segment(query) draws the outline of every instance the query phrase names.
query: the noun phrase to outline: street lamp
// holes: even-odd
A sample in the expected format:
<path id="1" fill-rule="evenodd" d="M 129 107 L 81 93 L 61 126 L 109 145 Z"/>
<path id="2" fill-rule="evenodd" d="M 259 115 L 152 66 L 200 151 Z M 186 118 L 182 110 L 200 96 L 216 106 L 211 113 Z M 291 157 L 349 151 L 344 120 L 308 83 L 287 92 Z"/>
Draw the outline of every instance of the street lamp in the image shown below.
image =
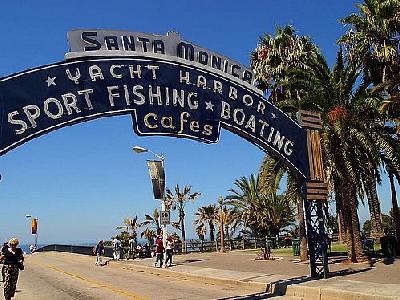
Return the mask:
<path id="1" fill-rule="evenodd" d="M 139 154 L 148 152 L 152 154 L 161 161 L 161 165 L 164 172 L 165 174 L 165 166 L 164 168 L 165 161 L 165 157 L 162 153 L 158 154 L 154 152 L 149 149 L 144 148 L 140 146 L 135 146 L 131 149 L 136 153 Z M 163 246 L 164 250 L 163 259 L 163 267 L 167 266 L 166 265 L 165 263 L 166 261 L 166 245 L 167 235 L 166 224 L 162 222 L 161 226 L 163 234 Z M 163 212 L 166 211 L 165 196 L 165 182 L 164 185 L 164 190 L 162 191 L 163 195 L 161 211 Z"/>
<path id="2" fill-rule="evenodd" d="M 38 235 L 37 230 L 38 220 L 37 216 L 36 218 L 32 217 L 32 215 L 28 214 L 25 215 L 26 218 L 31 220 L 31 224 L 32 236 L 33 234 L 35 236 L 34 245 L 35 250 L 37 247 Z"/>

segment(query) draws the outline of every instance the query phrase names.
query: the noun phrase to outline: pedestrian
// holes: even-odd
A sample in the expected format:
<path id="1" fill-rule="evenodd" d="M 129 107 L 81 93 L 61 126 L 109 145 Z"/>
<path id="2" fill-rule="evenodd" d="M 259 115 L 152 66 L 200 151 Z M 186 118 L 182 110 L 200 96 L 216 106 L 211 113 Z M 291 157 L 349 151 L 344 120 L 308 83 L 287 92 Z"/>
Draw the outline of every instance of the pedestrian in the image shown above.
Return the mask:
<path id="1" fill-rule="evenodd" d="M 163 254 L 164 250 L 163 243 L 161 236 L 158 236 L 155 242 L 155 246 L 156 260 L 154 263 L 154 267 L 156 267 L 158 262 L 160 262 L 160 269 L 163 265 Z"/>
<path id="2" fill-rule="evenodd" d="M 8 241 L 5 241 L 3 245 L 0 250 L 0 256 L 2 252 L 3 254 L 3 249 L 4 251 L 7 247 L 8 249 Z M 6 281 L 5 280 L 5 265 L 3 264 L 1 272 L 2 274 L 2 282 Z M 1 260 L 0 258 L 0 263 L 3 263 L 4 259 L 3 257 Z"/>
<path id="3" fill-rule="evenodd" d="M 9 240 L 7 248 L 3 247 L 1 255 L 0 254 L 0 259 L 4 259 L 5 274 L 4 287 L 4 294 L 5 300 L 10 300 L 15 295 L 16 287 L 18 279 L 19 271 L 24 269 L 23 263 L 24 259 L 22 249 L 18 247 L 19 242 L 15 237 Z"/>
<path id="4" fill-rule="evenodd" d="M 102 254 L 103 256 L 105 251 L 104 244 L 103 240 L 100 240 L 96 246 L 95 247 L 96 262 L 96 266 L 101 266 L 102 264 Z"/>
<path id="5" fill-rule="evenodd" d="M 133 236 L 131 236 L 131 238 L 129 240 L 129 244 L 128 257 L 128 261 L 130 258 L 135 259 L 136 249 L 136 242 Z"/>
<path id="6" fill-rule="evenodd" d="M 118 260 L 120 259 L 121 249 L 120 250 L 121 246 L 121 243 L 116 236 L 113 241 L 113 258 L 114 260 Z"/>
<path id="7" fill-rule="evenodd" d="M 172 264 L 172 258 L 173 254 L 174 242 L 172 236 L 169 236 L 166 243 L 166 258 L 165 265 L 167 266 L 171 266 Z"/>

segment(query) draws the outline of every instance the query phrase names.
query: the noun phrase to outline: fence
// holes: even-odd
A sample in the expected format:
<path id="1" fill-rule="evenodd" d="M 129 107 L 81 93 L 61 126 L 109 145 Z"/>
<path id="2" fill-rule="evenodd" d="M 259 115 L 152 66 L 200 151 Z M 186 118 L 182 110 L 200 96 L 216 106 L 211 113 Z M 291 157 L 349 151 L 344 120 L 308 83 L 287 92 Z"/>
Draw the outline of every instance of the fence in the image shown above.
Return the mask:
<path id="1" fill-rule="evenodd" d="M 246 238 L 242 239 L 232 239 L 224 241 L 224 248 L 227 250 L 234 250 L 255 249 L 264 247 L 266 243 L 272 248 L 275 248 L 279 246 L 290 246 L 289 244 L 277 241 L 275 238 Z M 175 254 L 191 253 L 198 252 L 215 252 L 220 250 L 221 246 L 220 240 L 212 241 L 188 240 L 183 243 L 176 243 L 174 249 Z M 74 253 L 86 255 L 93 255 L 93 246 L 80 246 L 74 245 L 52 244 L 38 249 L 37 252 L 53 251 Z M 105 249 L 105 257 L 112 257 L 112 247 L 106 246 Z M 128 253 L 127 248 L 124 248 L 124 253 Z"/>

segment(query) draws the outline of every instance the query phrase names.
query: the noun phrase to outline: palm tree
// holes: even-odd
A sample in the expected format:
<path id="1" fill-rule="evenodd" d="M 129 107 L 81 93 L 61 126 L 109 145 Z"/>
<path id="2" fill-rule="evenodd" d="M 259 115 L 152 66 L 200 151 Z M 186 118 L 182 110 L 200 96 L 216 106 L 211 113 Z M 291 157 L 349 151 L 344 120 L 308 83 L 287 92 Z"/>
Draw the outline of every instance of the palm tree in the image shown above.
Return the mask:
<path id="1" fill-rule="evenodd" d="M 289 198 L 284 195 L 276 195 L 276 193 L 262 194 L 260 190 L 259 177 L 257 176 L 251 175 L 249 179 L 243 177 L 235 181 L 235 184 L 238 189 L 230 189 L 231 194 L 226 197 L 226 203 L 236 208 L 243 222 L 244 226 L 249 228 L 255 237 L 278 236 L 281 229 L 293 224 L 294 218 L 294 208 Z"/>
<path id="2" fill-rule="evenodd" d="M 155 231 L 149 228 L 146 228 L 141 234 L 141 238 L 145 237 L 147 240 L 150 247 L 154 244 L 154 238 L 158 236 L 157 235 Z"/>
<path id="3" fill-rule="evenodd" d="M 136 242 L 137 238 L 137 230 L 141 225 L 141 224 L 137 222 L 137 216 L 134 217 L 136 218 L 131 219 L 129 218 L 125 218 L 124 220 L 125 225 L 126 223 L 128 230 L 129 228 L 131 232 L 130 236 L 131 235 Z M 128 231 L 129 233 L 129 230 Z"/>
<path id="4" fill-rule="evenodd" d="M 398 46 L 399 42 L 400 24 L 399 12 L 400 10 L 400 2 L 396 0 L 366 0 L 361 4 L 357 4 L 360 13 L 354 13 L 342 19 L 341 22 L 350 28 L 337 42 L 346 47 L 348 54 L 348 59 L 354 61 L 358 61 L 362 63 L 364 74 L 364 79 L 367 85 L 369 83 L 377 84 L 386 82 L 395 79 L 399 82 L 400 58 L 400 52 Z"/>
<path id="5" fill-rule="evenodd" d="M 145 219 L 142 224 L 142 225 L 146 225 L 150 224 L 154 226 L 156 230 L 156 234 L 160 234 L 161 230 L 160 221 L 160 214 L 156 207 L 153 211 L 152 215 L 146 214 L 145 215 Z"/>
<path id="6" fill-rule="evenodd" d="M 195 220 L 195 224 L 200 224 L 207 223 L 209 227 L 210 236 L 210 240 L 214 242 L 215 236 L 214 238 L 215 224 L 218 221 L 217 216 L 217 209 L 215 205 L 213 204 L 209 204 L 211 205 L 199 207 L 196 213 L 195 214 L 197 219 Z"/>
<path id="7" fill-rule="evenodd" d="M 387 170 L 391 188 L 391 193 L 392 211 L 392 215 L 395 228 L 395 230 L 397 241 L 397 247 L 400 252 L 400 210 L 397 201 L 397 195 L 394 180 L 394 172 L 392 167 L 391 167 L 389 163 L 386 167 L 386 171 Z"/>
<path id="8" fill-rule="evenodd" d="M 400 6 L 400 2 L 396 0 L 368 0 L 363 3 L 358 5 L 359 11 L 357 14 L 352 14 L 341 21 L 351 28 L 341 37 L 338 42 L 346 47 L 349 59 L 355 61 L 360 61 L 362 66 L 364 75 L 363 80 L 366 86 L 373 84 L 373 91 L 382 91 L 384 96 L 380 111 L 387 120 L 386 124 L 394 124 L 397 128 L 396 133 L 392 137 L 397 145 L 399 140 L 400 132 L 400 96 L 399 90 L 400 80 L 400 50 L 398 46 L 400 42 L 400 20 L 399 16 Z M 392 162 L 389 162 L 389 180 L 392 181 L 394 174 L 399 174 Z M 400 217 L 397 215 L 395 222 L 400 225 Z M 394 185 L 391 185 L 392 195 L 395 195 Z"/>
<path id="9" fill-rule="evenodd" d="M 182 242 L 185 242 L 185 207 L 187 202 L 196 200 L 201 194 L 200 192 L 191 193 L 191 186 L 185 186 L 181 191 L 178 184 L 174 189 L 175 195 L 171 190 L 167 188 L 166 191 L 166 200 L 171 203 L 172 209 L 177 209 L 179 216 L 179 225 L 181 232 Z"/>
<path id="10" fill-rule="evenodd" d="M 294 204 L 296 204 L 297 210 L 297 219 L 299 226 L 300 252 L 300 260 L 305 262 L 308 258 L 307 247 L 307 243 L 304 214 L 303 199 L 300 191 L 301 183 L 298 178 L 295 177 L 289 169 L 285 167 L 281 161 L 277 160 L 270 156 L 266 155 L 261 165 L 259 173 L 261 191 L 264 193 L 276 193 L 278 190 L 284 176 L 287 175 L 286 186 L 286 197 Z"/>
<path id="11" fill-rule="evenodd" d="M 383 130 L 382 121 L 377 114 L 381 95 L 367 90 L 364 84 L 357 85 L 360 73 L 360 63 L 356 61 L 350 61 L 344 62 L 342 51 L 339 51 L 335 68 L 331 71 L 317 47 L 312 44 L 309 39 L 296 36 L 293 31 L 287 31 L 284 35 L 278 30 L 276 37 L 268 36 L 254 52 L 252 65 L 257 73 L 262 73 L 255 76 L 260 80 L 260 87 L 266 88 L 272 102 L 277 98 L 276 104 L 289 114 L 302 109 L 320 112 L 324 123 L 323 139 L 324 143 L 323 153 L 325 157 L 326 165 L 325 169 L 329 171 L 330 186 L 334 187 L 337 202 L 338 207 L 343 213 L 339 214 L 343 219 L 349 238 L 348 244 L 349 258 L 354 261 L 362 256 L 362 252 L 358 217 L 357 212 L 358 199 L 357 194 L 361 198 L 367 189 L 370 197 L 374 197 L 374 189 L 366 179 L 371 179 L 380 162 L 378 156 L 382 150 L 395 161 L 398 159 L 386 139 L 382 149 L 376 147 L 376 141 L 388 138 L 379 135 Z M 264 53 L 263 44 L 271 45 L 276 48 L 267 47 L 267 53 L 273 53 L 272 58 Z M 300 62 L 292 58 L 293 55 L 302 58 Z M 289 44 L 287 52 L 281 48 Z M 351 194 L 346 193 L 341 197 L 342 189 Z M 365 156 L 370 164 L 365 165 Z M 267 76 L 263 72 L 272 70 Z M 273 94 L 279 92 L 278 98 Z M 343 202 L 345 198 L 351 201 Z M 369 172 L 365 166 L 369 166 Z"/>

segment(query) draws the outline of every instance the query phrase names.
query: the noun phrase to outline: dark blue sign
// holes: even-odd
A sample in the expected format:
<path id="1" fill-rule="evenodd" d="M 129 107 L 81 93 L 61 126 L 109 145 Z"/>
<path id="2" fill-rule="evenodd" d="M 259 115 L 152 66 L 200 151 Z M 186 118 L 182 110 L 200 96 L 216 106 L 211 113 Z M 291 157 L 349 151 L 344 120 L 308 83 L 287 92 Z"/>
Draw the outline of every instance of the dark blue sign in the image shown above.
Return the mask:
<path id="1" fill-rule="evenodd" d="M 222 127 L 239 135 L 284 162 L 298 174 L 304 177 L 308 177 L 308 168 L 305 131 L 295 122 L 274 106 L 269 103 L 254 89 L 247 87 L 239 82 L 213 73 L 204 68 L 153 58 L 98 58 L 59 63 L 26 71 L 0 79 L 0 155 L 33 138 L 62 127 L 104 116 L 111 116 L 121 114 L 132 114 L 133 128 L 138 135 L 163 135 L 192 138 L 207 143 L 217 142 Z M 242 159 L 239 153 L 237 159 Z"/>

